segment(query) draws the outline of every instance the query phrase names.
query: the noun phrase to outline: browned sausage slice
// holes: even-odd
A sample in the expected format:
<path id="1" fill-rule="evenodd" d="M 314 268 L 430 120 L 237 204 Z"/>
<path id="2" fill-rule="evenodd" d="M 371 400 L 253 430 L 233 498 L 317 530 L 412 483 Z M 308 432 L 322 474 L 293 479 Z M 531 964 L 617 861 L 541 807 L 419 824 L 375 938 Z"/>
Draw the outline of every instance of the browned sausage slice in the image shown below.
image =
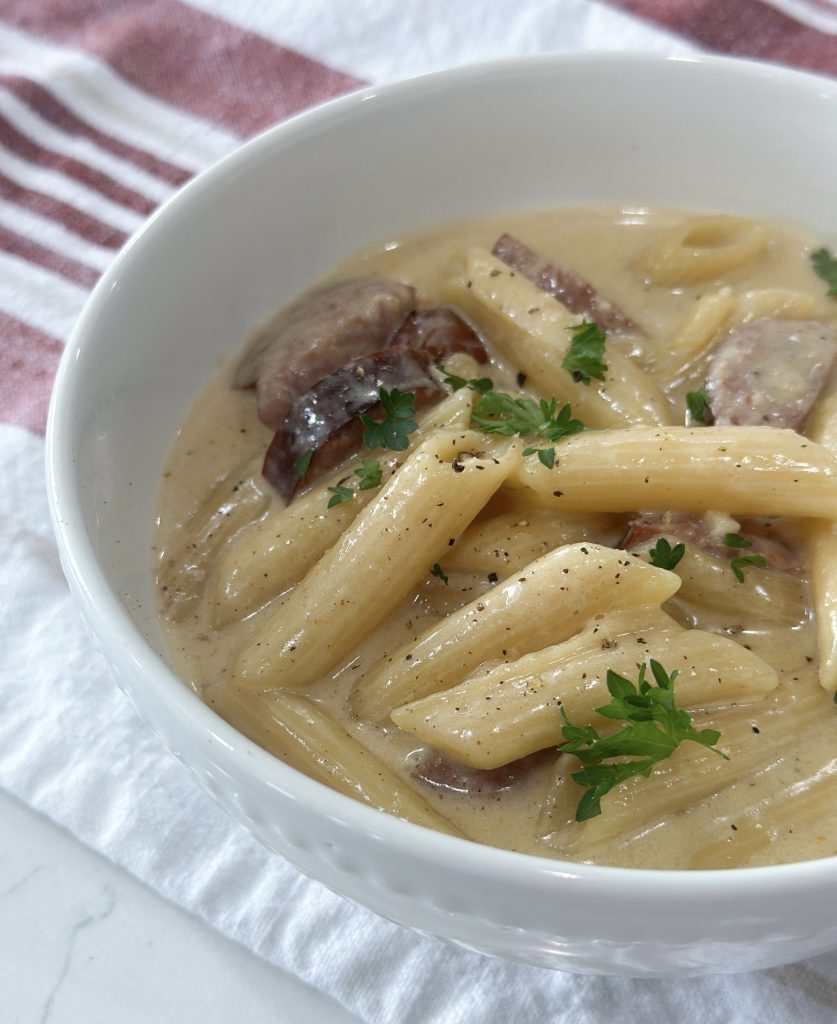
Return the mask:
<path id="1" fill-rule="evenodd" d="M 626 535 L 619 546 L 631 553 L 646 554 L 661 537 L 667 539 L 672 547 L 681 542 L 688 548 L 696 548 L 721 558 L 732 559 L 743 552 L 739 549 L 727 546 L 724 539 L 730 528 L 721 521 L 713 524 L 711 516 L 704 519 L 684 513 L 670 512 L 660 513 L 649 512 L 640 514 L 629 523 Z M 771 569 L 791 575 L 801 575 L 802 567 L 798 553 L 774 530 L 777 521 L 764 517 L 741 519 L 737 532 L 750 543 L 745 553 L 765 556 Z"/>
<path id="2" fill-rule="evenodd" d="M 275 434 L 265 456 L 263 475 L 286 501 L 290 501 L 301 481 L 295 469 L 298 458 L 310 450 L 318 454 L 306 480 L 342 461 L 360 442 L 359 415 L 372 409 L 380 403 L 379 388 L 415 391 L 418 397 L 434 392 L 443 393 L 440 386 L 430 373 L 431 355 L 426 351 L 401 346 L 383 349 L 354 360 L 320 380 L 296 400 L 284 421 Z"/>
<path id="3" fill-rule="evenodd" d="M 721 425 L 761 425 L 797 429 L 801 427 L 829 376 L 837 353 L 837 333 L 834 328 L 815 321 L 797 321 L 763 318 L 733 330 L 711 356 L 706 382 L 706 389 L 715 423 Z"/>
<path id="4" fill-rule="evenodd" d="M 233 383 L 236 388 L 256 387 L 259 417 L 268 427 L 278 428 L 288 414 L 295 400 L 320 379 L 344 366 L 347 362 L 387 346 L 416 305 L 415 290 L 409 286 L 382 278 L 364 278 L 325 285 L 308 292 L 283 310 L 258 332 L 237 368 Z"/>
<path id="5" fill-rule="evenodd" d="M 442 308 L 415 311 L 406 320 L 393 339 L 392 345 L 405 345 L 426 350 L 437 361 L 456 352 L 462 352 L 469 355 L 482 365 L 487 361 L 487 353 L 478 335 L 461 317 L 451 310 Z"/>
<path id="6" fill-rule="evenodd" d="M 491 253 L 500 260 L 529 279 L 540 289 L 552 295 L 572 312 L 593 321 L 604 331 L 642 335 L 641 329 L 617 306 L 600 295 L 593 286 L 571 271 L 547 260 L 510 235 L 504 234 L 497 241 Z"/>
<path id="7" fill-rule="evenodd" d="M 436 751 L 427 749 L 411 773 L 412 777 L 428 785 L 451 792 L 474 796 L 492 796 L 508 789 L 517 782 L 529 776 L 534 770 L 555 759 L 557 752 L 555 747 L 531 754 L 498 768 L 485 770 L 467 766 L 455 761 Z"/>

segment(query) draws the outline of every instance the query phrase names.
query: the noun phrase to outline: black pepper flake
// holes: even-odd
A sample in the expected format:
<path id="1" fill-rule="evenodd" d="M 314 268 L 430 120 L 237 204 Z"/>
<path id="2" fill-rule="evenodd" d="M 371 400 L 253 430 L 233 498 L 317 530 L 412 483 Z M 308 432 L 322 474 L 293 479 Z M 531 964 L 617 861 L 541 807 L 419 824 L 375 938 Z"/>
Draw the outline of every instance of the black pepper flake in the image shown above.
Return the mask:
<path id="1" fill-rule="evenodd" d="M 752 732 L 755 734 L 760 734 L 760 730 L 757 726 L 753 725 L 752 728 Z"/>
<path id="2" fill-rule="evenodd" d="M 555 497 L 559 497 L 559 498 L 563 496 L 563 492 L 557 490 L 552 492 Z"/>
<path id="3" fill-rule="evenodd" d="M 516 379 L 517 383 L 519 387 L 523 387 L 525 383 L 527 378 L 526 374 L 522 372 L 518 372 Z"/>
<path id="4" fill-rule="evenodd" d="M 496 572 L 492 572 L 488 574 L 487 578 L 490 583 L 496 583 L 498 580 L 498 576 Z"/>

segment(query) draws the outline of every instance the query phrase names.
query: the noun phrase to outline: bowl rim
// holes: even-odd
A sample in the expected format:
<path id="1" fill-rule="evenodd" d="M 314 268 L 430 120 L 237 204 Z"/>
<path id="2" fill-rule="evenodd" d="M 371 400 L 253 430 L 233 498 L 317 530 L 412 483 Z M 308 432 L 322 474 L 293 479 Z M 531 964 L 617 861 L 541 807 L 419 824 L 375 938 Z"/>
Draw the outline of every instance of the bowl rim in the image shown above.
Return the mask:
<path id="1" fill-rule="evenodd" d="M 691 65 L 701 74 L 722 71 L 748 79 L 774 80 L 837 101 L 837 80 L 764 62 L 699 53 L 673 56 L 623 51 L 602 51 L 593 53 L 550 53 L 485 61 L 435 71 L 357 90 L 306 110 L 256 135 L 197 175 L 157 208 L 115 257 L 90 294 L 65 346 L 53 386 L 45 439 L 46 478 L 50 512 L 63 567 L 86 617 L 117 670 L 141 673 L 149 690 L 183 728 L 214 748 L 216 758 L 235 765 L 250 781 L 295 799 L 332 822 L 426 863 L 462 870 L 479 877 L 526 886 L 551 886 L 558 878 L 590 883 L 608 895 L 630 894 L 630 899 L 676 894 L 684 902 L 736 896 L 754 899 L 776 894 L 777 884 L 789 895 L 837 881 L 837 856 L 777 865 L 710 870 L 628 868 L 572 862 L 506 850 L 433 831 L 358 802 L 304 775 L 246 738 L 213 711 L 183 683 L 149 643 L 107 580 L 84 526 L 75 439 L 77 423 L 74 402 L 81 353 L 95 333 L 95 323 L 119 280 L 130 271 L 135 252 L 172 213 L 223 183 L 226 177 L 252 161 L 327 129 L 330 123 L 364 104 L 396 103 L 489 77 L 554 73 L 582 74 L 603 69 L 627 71 L 666 65 Z"/>

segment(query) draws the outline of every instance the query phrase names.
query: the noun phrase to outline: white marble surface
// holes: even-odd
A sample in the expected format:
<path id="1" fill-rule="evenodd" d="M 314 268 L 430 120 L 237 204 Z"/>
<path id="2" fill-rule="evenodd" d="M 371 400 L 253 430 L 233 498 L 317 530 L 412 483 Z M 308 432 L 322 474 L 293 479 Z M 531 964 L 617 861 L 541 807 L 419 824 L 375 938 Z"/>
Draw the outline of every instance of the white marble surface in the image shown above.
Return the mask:
<path id="1" fill-rule="evenodd" d="M 359 1024 L 358 1019 L 330 1000 L 252 954 L 162 898 L 84 846 L 67 833 L 0 791 L 0 1020 L 5 1024 L 224 1024 L 235 1021 L 251 1024 Z"/>

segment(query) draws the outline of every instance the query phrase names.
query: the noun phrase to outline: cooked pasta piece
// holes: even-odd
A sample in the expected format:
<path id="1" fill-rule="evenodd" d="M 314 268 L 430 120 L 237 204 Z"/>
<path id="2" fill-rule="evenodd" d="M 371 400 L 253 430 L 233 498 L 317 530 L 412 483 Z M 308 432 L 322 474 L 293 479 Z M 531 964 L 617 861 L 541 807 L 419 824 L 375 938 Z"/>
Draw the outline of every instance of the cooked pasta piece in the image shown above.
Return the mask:
<path id="1" fill-rule="evenodd" d="M 560 547 L 534 562 L 485 595 L 446 617 L 442 622 L 426 631 L 415 643 L 407 643 L 355 685 L 351 695 L 352 710 L 359 718 L 380 723 L 395 707 L 454 686 L 484 662 L 494 659 L 512 659 L 573 636 L 590 618 L 623 604 L 637 605 L 660 604 L 676 592 L 680 582 L 673 573 L 653 567 L 618 550 L 585 543 Z"/>
<path id="2" fill-rule="evenodd" d="M 763 253 L 769 239 L 765 226 L 757 222 L 729 216 L 710 216 L 689 219 L 663 233 L 643 251 L 636 263 L 636 268 L 644 278 L 655 283 L 671 287 L 693 284 L 714 279 L 753 262 Z"/>
<path id="3" fill-rule="evenodd" d="M 564 439 L 556 450 L 555 469 L 548 469 L 534 458 L 524 459 L 507 483 L 528 489 L 545 506 L 562 513 L 585 511 L 628 512 L 637 509 L 700 512 L 708 507 L 734 514 L 837 518 L 837 458 L 823 447 L 790 430 L 767 427 L 635 427 L 627 430 L 589 431 Z"/>
<path id="4" fill-rule="evenodd" d="M 561 707 L 576 726 L 590 725 L 596 708 L 609 702 L 606 680 L 608 669 L 633 679 L 639 665 L 654 658 L 679 674 L 676 686 L 678 707 L 702 707 L 751 701 L 763 697 L 778 685 L 778 674 L 760 658 L 731 639 L 698 630 L 685 630 L 657 607 L 618 611 L 595 621 L 574 637 L 554 646 L 524 656 L 510 663 L 482 670 L 459 685 L 398 708 L 391 715 L 396 725 L 456 760 L 481 769 L 495 768 L 562 741 Z"/>
<path id="5" fill-rule="evenodd" d="M 813 734 L 822 715 L 822 702 L 815 689 L 791 696 L 783 687 L 761 703 L 720 712 L 691 714 L 696 729 L 715 728 L 722 734 L 717 746 L 729 756 L 729 761 L 694 743 L 683 743 L 670 757 L 656 765 L 649 778 L 637 776 L 620 785 L 602 798 L 602 815 L 579 824 L 575 819 L 575 809 L 583 789 L 568 776 L 579 767 L 577 760 L 570 755 L 561 756 L 554 789 L 546 801 L 538 830 L 544 842 L 561 855 L 582 860 L 595 856 L 595 851 L 605 846 L 613 850 L 641 842 L 664 823 L 669 830 L 681 822 L 686 832 L 678 846 L 692 856 L 697 845 L 695 824 L 683 815 L 731 785 L 756 776 L 784 759 L 791 774 L 797 774 L 793 759 L 808 734 Z M 711 828 L 712 810 L 701 815 L 701 830 Z M 781 712 L 789 699 L 796 705 L 792 720 Z M 682 868 L 690 866 L 688 862 L 676 865 Z"/>
<path id="6" fill-rule="evenodd" d="M 213 615 L 216 626 L 220 627 L 246 616 L 299 581 L 305 574 L 339 538 L 360 512 L 378 493 L 375 489 L 355 490 L 355 499 L 329 509 L 329 488 L 344 480 L 351 470 L 343 467 L 293 500 L 290 505 L 271 513 L 242 532 L 225 550 L 218 569 Z M 474 392 L 461 390 L 442 401 L 419 420 L 419 429 L 412 437 L 411 450 L 434 429 L 468 427 Z M 403 463 L 407 454 L 388 452 L 379 459 L 384 483 Z M 469 369 L 473 361 L 450 362 L 458 368 Z"/>
<path id="7" fill-rule="evenodd" d="M 744 580 L 740 583 L 733 575 L 729 560 L 688 545 L 685 554 L 673 570 L 683 581 L 675 600 L 697 607 L 698 614 L 707 613 L 711 621 L 744 622 L 763 628 L 768 625 L 790 627 L 797 625 L 806 618 L 806 589 L 804 581 L 796 576 L 766 568 L 751 569 L 744 572 Z"/>
<path id="8" fill-rule="evenodd" d="M 270 502 L 269 489 L 259 475 L 256 464 L 250 462 L 225 476 L 216 486 L 206 500 L 193 516 L 182 528 L 179 547 L 167 550 L 158 577 L 165 606 L 175 621 L 182 620 L 197 604 L 202 597 L 212 560 L 220 551 L 226 542 L 245 526 L 261 515 Z"/>
<path id="9" fill-rule="evenodd" d="M 741 324 L 766 317 L 774 318 L 806 320 L 815 315 L 818 303 L 812 294 L 784 288 L 767 288 L 746 291 L 735 296 L 731 319 L 735 323 Z"/>
<path id="10" fill-rule="evenodd" d="M 560 365 L 571 343 L 571 328 L 583 321 L 553 297 L 485 251 L 476 248 L 469 251 L 464 264 L 451 277 L 446 288 L 447 297 L 495 342 L 504 356 L 521 369 L 545 397 L 556 397 L 560 403 L 571 403 L 574 414 L 590 426 L 615 427 L 639 423 L 670 423 L 671 416 L 668 404 L 641 368 L 610 340 L 605 351 L 606 372 L 604 381 L 592 380 L 589 385 L 576 383 L 571 373 Z"/>
<path id="11" fill-rule="evenodd" d="M 241 685 L 257 689 L 306 686 L 337 666 L 362 639 L 375 629 L 416 586 L 457 539 L 510 472 L 519 457 L 516 444 L 472 432 L 436 432 L 416 450 L 372 502 L 358 516 L 334 546 L 327 551 L 278 609 L 270 614 L 236 661 L 235 677 Z"/>
<path id="12" fill-rule="evenodd" d="M 216 685 L 204 692 L 204 699 L 215 711 L 252 740 L 302 773 L 344 794 L 399 818 L 453 835 L 461 835 L 460 831 L 437 812 L 385 764 L 323 711 L 319 705 L 299 694 L 281 691 L 270 695 L 240 694 L 228 686 Z"/>
<path id="13" fill-rule="evenodd" d="M 728 323 L 734 308 L 733 289 L 729 286 L 724 286 L 716 291 L 705 293 L 699 297 L 670 341 L 670 350 L 665 357 L 679 363 L 692 360 L 707 350 L 712 342 Z"/>
<path id="14" fill-rule="evenodd" d="M 504 513 L 474 523 L 465 532 L 445 560 L 445 568 L 454 571 L 494 574 L 500 579 L 524 567 L 537 558 L 558 547 L 587 540 L 613 547 L 624 532 L 624 521 L 608 515 L 581 515 L 557 516 L 547 510 L 529 507 L 526 511 Z"/>
<path id="15" fill-rule="evenodd" d="M 812 520 L 806 524 L 806 549 L 813 606 L 818 638 L 819 658 L 819 676 L 821 684 L 826 690 L 837 691 L 837 524 Z M 831 394 L 813 412 L 809 425 L 809 435 L 837 456 L 837 394 Z"/>

